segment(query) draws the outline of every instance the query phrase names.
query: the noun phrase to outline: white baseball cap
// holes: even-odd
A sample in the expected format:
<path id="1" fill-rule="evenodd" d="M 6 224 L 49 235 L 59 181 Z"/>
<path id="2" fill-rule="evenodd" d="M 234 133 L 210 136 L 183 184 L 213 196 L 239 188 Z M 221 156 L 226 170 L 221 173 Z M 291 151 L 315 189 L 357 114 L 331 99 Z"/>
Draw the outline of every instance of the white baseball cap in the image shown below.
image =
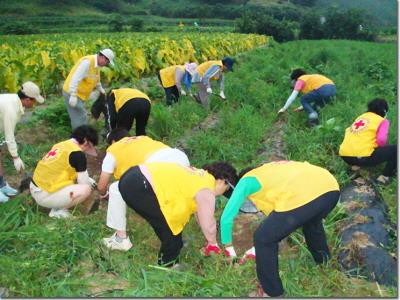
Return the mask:
<path id="1" fill-rule="evenodd" d="M 112 50 L 107 48 L 108 49 L 104 49 L 99 52 L 106 57 L 109 61 L 109 62 L 113 67 L 114 65 L 114 64 L 113 60 L 115 56 Z"/>
<path id="2" fill-rule="evenodd" d="M 34 83 L 30 81 L 23 83 L 22 86 L 21 90 L 22 92 L 23 93 L 30 98 L 34 98 L 38 103 L 42 103 L 44 102 L 44 98 L 40 95 L 40 88 Z"/>

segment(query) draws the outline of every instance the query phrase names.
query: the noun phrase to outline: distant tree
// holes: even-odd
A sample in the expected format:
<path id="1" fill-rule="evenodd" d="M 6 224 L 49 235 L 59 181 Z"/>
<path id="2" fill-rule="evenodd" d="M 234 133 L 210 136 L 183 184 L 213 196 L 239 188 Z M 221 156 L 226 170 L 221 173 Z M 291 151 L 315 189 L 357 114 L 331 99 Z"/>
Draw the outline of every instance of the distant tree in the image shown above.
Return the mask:
<path id="1" fill-rule="evenodd" d="M 131 18 L 126 24 L 130 26 L 130 30 L 136 32 L 140 32 L 144 30 L 144 21 L 141 19 L 135 18 Z"/>
<path id="2" fill-rule="evenodd" d="M 305 14 L 300 22 L 300 31 L 299 38 L 304 39 L 322 39 L 326 37 L 324 29 L 324 25 L 321 21 L 321 17 L 318 15 L 314 13 L 308 13 L 310 14 Z"/>
<path id="3" fill-rule="evenodd" d="M 298 5 L 307 6 L 309 7 L 314 6 L 317 0 L 291 0 L 292 3 Z"/>
<path id="4" fill-rule="evenodd" d="M 33 29 L 33 26 L 24 21 L 16 21 L 14 22 L 9 22 L 3 25 L 1 29 L 0 30 L 3 34 L 11 34 L 20 35 L 37 33 L 37 31 Z"/>
<path id="5" fill-rule="evenodd" d="M 112 15 L 108 22 L 109 31 L 114 32 L 122 32 L 124 28 L 125 22 L 120 15 Z"/>

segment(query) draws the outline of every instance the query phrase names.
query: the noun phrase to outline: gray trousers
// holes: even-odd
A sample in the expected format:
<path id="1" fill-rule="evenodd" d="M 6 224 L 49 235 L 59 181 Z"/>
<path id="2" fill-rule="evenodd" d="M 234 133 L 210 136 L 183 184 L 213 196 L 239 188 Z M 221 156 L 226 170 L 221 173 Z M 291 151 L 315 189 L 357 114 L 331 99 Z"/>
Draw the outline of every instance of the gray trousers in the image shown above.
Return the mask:
<path id="1" fill-rule="evenodd" d="M 195 94 L 195 98 L 199 98 L 197 99 L 196 99 L 205 109 L 209 109 L 209 95 L 207 92 L 207 86 L 200 82 L 198 83 L 194 83 L 194 84 L 196 87 L 197 91 Z"/>
<path id="2" fill-rule="evenodd" d="M 72 108 L 69 104 L 69 100 L 70 96 L 69 94 L 63 91 L 63 95 L 65 104 L 66 105 L 69 116 L 70 117 L 72 130 L 82 125 L 86 125 L 88 121 L 86 108 L 85 107 L 85 103 L 78 96 L 78 101 L 76 106 Z"/>

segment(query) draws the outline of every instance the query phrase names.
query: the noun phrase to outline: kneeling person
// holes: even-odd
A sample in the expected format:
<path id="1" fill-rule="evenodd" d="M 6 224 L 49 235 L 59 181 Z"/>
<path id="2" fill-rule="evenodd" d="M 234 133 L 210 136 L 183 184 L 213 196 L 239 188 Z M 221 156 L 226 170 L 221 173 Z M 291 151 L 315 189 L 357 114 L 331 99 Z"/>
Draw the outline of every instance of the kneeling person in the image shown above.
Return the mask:
<path id="1" fill-rule="evenodd" d="M 104 199 L 108 196 L 107 186 L 112 174 L 117 181 L 111 184 L 109 188 L 109 198 L 107 216 L 107 226 L 117 231 L 111 237 L 103 239 L 104 244 L 110 249 L 127 251 L 133 246 L 127 234 L 126 229 L 126 204 L 122 198 L 118 186 L 120 177 L 131 167 L 147 162 L 173 162 L 185 166 L 190 166 L 189 160 L 185 153 L 178 149 L 169 147 L 161 142 L 152 139 L 146 136 L 134 136 L 128 137 L 128 131 L 123 128 L 116 128 L 108 136 L 107 140 L 110 145 L 107 150 L 107 153 L 103 161 L 102 170 L 98 184 L 98 189 Z"/>
<path id="2" fill-rule="evenodd" d="M 96 181 L 89 177 L 87 170 L 87 163 L 85 153 L 92 155 L 96 155 L 96 151 L 94 146 L 98 144 L 98 136 L 96 130 L 87 125 L 83 125 L 76 128 L 71 135 L 71 139 L 55 144 L 52 148 L 38 163 L 34 172 L 30 188 L 31 195 L 40 206 L 51 208 L 49 216 L 57 218 L 65 218 L 70 216 L 68 209 L 75 206 L 88 198 Z"/>

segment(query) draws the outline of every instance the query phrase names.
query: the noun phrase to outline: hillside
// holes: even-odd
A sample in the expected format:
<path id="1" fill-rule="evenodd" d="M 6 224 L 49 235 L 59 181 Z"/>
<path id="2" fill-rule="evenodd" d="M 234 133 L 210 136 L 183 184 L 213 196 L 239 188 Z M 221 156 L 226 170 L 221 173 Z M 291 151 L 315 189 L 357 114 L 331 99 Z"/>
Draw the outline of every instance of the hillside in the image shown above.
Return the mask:
<path id="1" fill-rule="evenodd" d="M 0 0 L 1 11 L 0 15 L 17 17 L 20 16 L 42 16 L 46 17 L 59 16 L 79 16 L 84 15 L 99 16 L 114 13 L 132 16 L 160 16 L 174 18 L 179 18 L 183 17 L 192 18 L 208 18 L 233 19 L 237 18 L 246 7 L 257 6 L 287 8 L 295 8 L 301 11 L 308 10 L 320 11 L 322 14 L 333 6 L 339 9 L 346 9 L 353 8 L 362 9 L 370 15 L 372 20 L 379 26 L 396 26 L 397 22 L 397 9 L 395 0 L 382 0 L 378 1 L 374 0 L 355 1 L 339 0 L 316 0 L 314 6 L 310 7 L 293 4 L 300 2 L 293 0 L 222 0 L 217 1 L 201 0 L 120 0 L 110 1 L 88 0 L 84 1 L 70 0 L 22 0 L 16 1 L 4 0 Z"/>

